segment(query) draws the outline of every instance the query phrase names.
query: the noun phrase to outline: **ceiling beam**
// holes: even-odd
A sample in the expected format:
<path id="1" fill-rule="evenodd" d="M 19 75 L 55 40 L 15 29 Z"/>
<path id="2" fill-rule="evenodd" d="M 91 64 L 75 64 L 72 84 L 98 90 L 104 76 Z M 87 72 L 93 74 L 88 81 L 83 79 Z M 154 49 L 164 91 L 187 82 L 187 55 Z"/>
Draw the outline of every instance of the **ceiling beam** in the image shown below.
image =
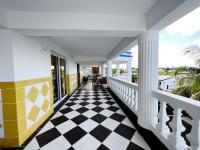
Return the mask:
<path id="1" fill-rule="evenodd" d="M 140 31 L 136 31 L 114 30 L 75 30 L 57 29 L 13 29 L 16 31 L 24 35 L 29 36 L 62 36 L 79 37 L 136 37 L 139 32 Z"/>
<path id="2" fill-rule="evenodd" d="M 2 28 L 6 28 L 7 26 L 7 15 L 5 10 L 4 9 L 0 7 L 0 30 Z"/>
<path id="3" fill-rule="evenodd" d="M 35 35 L 39 35 L 39 33 L 45 37 L 44 33 L 51 32 L 47 35 L 50 36 L 49 34 L 56 35 L 57 33 L 60 35 L 71 35 L 75 34 L 75 36 L 86 36 L 88 33 L 94 36 L 96 32 L 97 35 L 104 35 L 107 31 L 107 35 L 114 36 L 118 36 L 122 33 L 121 35 L 126 35 L 131 36 L 135 35 L 135 33 L 146 30 L 146 16 L 142 14 L 111 14 L 89 13 L 76 13 L 54 12 L 41 12 L 19 11 L 9 11 L 7 15 L 8 23 L 8 27 L 12 29 L 17 29 L 26 32 L 30 30 L 29 34 L 34 33 L 36 31 Z M 43 32 L 40 30 L 44 30 Z"/>
<path id="4" fill-rule="evenodd" d="M 95 62 L 99 64 L 100 63 L 107 60 L 106 59 L 105 57 L 73 57 L 73 60 L 77 62 Z"/>
<path id="5" fill-rule="evenodd" d="M 160 0 L 153 6 L 147 14 L 146 21 L 147 19 L 147 29 L 154 29 L 159 30 L 159 31 L 163 29 L 180 18 L 184 16 L 193 10 L 199 7 L 200 7 L 200 0 Z"/>

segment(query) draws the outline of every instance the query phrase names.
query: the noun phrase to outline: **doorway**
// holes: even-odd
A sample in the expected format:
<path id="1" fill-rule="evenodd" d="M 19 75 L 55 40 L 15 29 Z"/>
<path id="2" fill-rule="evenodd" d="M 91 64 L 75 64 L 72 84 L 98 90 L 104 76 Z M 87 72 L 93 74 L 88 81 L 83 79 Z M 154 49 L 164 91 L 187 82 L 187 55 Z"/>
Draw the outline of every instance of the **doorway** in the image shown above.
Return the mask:
<path id="1" fill-rule="evenodd" d="M 67 86 L 65 74 L 66 72 L 66 60 L 62 58 L 58 57 L 60 56 L 51 55 L 51 69 L 53 85 L 53 92 L 54 104 L 58 102 L 58 101 L 63 99 L 67 94 L 66 86 L 67 88 Z"/>

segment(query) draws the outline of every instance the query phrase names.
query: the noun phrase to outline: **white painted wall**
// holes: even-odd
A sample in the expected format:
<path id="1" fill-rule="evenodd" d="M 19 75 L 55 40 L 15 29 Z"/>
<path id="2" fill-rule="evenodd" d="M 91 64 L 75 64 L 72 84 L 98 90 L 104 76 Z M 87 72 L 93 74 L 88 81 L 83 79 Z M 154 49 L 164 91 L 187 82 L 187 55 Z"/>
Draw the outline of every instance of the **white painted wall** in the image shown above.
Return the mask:
<path id="1" fill-rule="evenodd" d="M 77 63 L 73 62 L 71 59 L 68 61 L 68 73 L 71 74 L 77 74 Z"/>
<path id="2" fill-rule="evenodd" d="M 8 30 L 0 30 L 0 71 L 1 69 L 0 74 L 0 82 L 14 81 L 14 70 L 13 53 L 11 39 L 11 32 Z"/>
<path id="3" fill-rule="evenodd" d="M 12 42 L 14 61 L 14 67 L 15 81 L 30 79 L 37 78 L 47 77 L 51 76 L 51 68 L 50 51 L 45 51 L 41 49 L 40 43 L 39 43 L 33 39 L 28 37 L 25 37 L 15 32 L 12 32 Z"/>
<path id="4" fill-rule="evenodd" d="M 51 76 L 51 50 L 55 51 L 64 57 L 67 61 L 67 65 L 69 69 L 67 70 L 70 74 L 74 74 L 77 73 L 77 68 L 76 64 L 71 58 L 68 54 L 67 52 L 62 49 L 61 49 L 56 45 L 47 40 L 39 38 L 33 38 L 24 36 L 16 32 L 7 30 L 0 30 L 0 67 L 1 71 L 0 76 L 0 82 L 17 81 L 38 78 L 47 77 Z M 43 50 L 44 48 L 46 46 L 47 50 Z"/>
<path id="5" fill-rule="evenodd" d="M 164 90 L 171 90 L 176 88 L 176 81 L 175 77 L 174 77 L 161 81 L 159 81 L 159 89 Z"/>

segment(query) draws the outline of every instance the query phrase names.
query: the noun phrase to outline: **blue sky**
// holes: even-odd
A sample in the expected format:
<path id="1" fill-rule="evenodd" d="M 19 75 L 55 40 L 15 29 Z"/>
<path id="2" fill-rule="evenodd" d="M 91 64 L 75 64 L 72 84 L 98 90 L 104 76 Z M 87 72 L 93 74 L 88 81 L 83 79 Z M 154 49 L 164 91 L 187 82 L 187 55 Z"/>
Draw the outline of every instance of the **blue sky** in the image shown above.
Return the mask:
<path id="1" fill-rule="evenodd" d="M 188 66 L 195 66 L 194 60 L 188 56 L 184 55 L 184 49 L 189 46 L 194 44 L 200 46 L 200 7 L 173 23 L 161 31 L 160 30 L 159 41 L 159 67 L 167 67 Z M 137 57 L 138 53 L 137 50 L 137 46 L 132 49 L 132 50 L 134 58 L 133 63 L 132 62 L 133 67 L 137 67 Z"/>

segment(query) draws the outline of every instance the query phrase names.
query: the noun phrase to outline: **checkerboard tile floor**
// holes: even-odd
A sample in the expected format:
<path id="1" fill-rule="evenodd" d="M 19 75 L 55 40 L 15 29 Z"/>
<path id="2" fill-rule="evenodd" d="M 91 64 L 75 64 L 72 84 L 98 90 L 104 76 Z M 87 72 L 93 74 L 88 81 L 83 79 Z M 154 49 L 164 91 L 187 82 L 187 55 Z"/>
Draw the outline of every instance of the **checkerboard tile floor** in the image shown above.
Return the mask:
<path id="1" fill-rule="evenodd" d="M 85 86 L 77 90 L 73 95 L 50 120 L 30 142 L 25 148 L 25 150 L 67 150 L 65 149 L 74 150 L 72 149 L 79 150 L 109 150 L 107 149 L 116 150 L 137 150 L 150 149 L 133 125 L 106 89 L 102 88 L 93 90 L 90 83 Z"/>

